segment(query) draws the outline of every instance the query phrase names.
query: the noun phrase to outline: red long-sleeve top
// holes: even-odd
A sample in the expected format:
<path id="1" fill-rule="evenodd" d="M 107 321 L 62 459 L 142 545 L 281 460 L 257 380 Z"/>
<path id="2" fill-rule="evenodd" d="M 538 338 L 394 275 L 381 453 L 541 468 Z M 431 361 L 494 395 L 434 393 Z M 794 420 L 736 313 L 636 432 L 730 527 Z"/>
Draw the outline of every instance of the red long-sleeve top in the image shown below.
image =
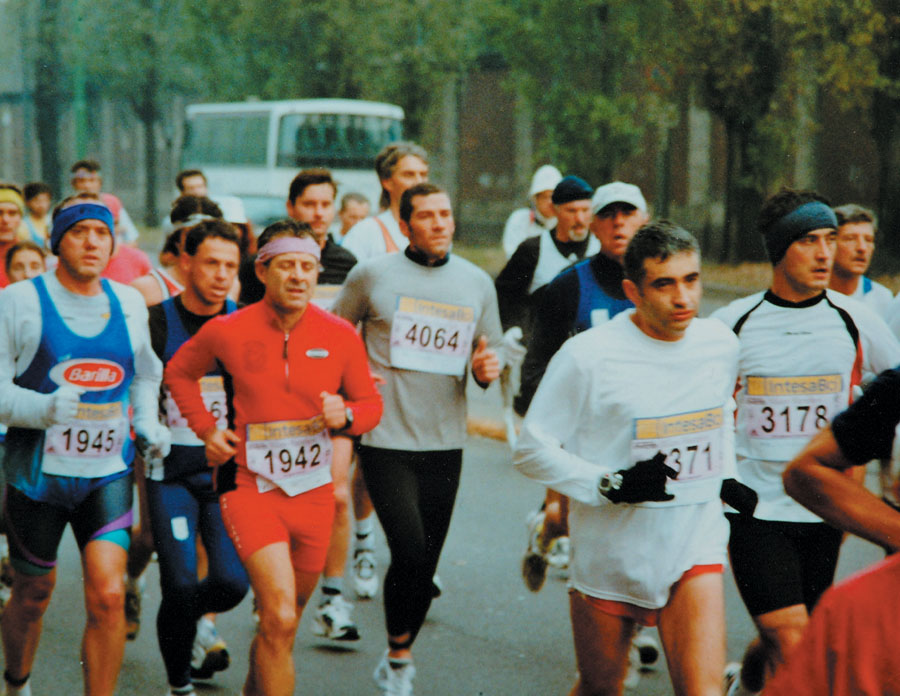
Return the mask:
<path id="1" fill-rule="evenodd" d="M 165 381 L 188 424 L 199 438 L 217 424 L 204 405 L 198 380 L 220 362 L 232 382 L 235 432 L 243 439 L 237 450 L 238 482 L 249 483 L 256 477 L 246 468 L 245 438 L 248 424 L 310 419 L 322 413 L 321 392 L 340 393 L 353 413 L 353 424 L 343 432 L 349 435 L 358 435 L 373 429 L 381 418 L 383 403 L 371 377 L 363 343 L 351 324 L 309 303 L 298 323 L 287 334 L 280 328 L 275 312 L 264 300 L 231 314 L 217 317 L 209 321 L 175 353 L 165 368 Z"/>

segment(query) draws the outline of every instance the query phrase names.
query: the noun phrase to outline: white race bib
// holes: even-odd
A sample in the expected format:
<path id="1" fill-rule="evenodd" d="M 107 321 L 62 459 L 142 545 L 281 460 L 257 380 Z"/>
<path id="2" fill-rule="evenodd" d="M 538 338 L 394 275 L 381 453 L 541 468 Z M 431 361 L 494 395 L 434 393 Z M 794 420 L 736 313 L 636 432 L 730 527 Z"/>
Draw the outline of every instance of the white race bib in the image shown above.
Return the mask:
<path id="1" fill-rule="evenodd" d="M 202 377 L 199 381 L 203 403 L 206 408 L 216 420 L 216 429 L 223 430 L 228 427 L 226 395 L 222 375 L 209 375 Z M 172 435 L 172 444 L 188 446 L 203 446 L 203 441 L 196 437 L 178 408 L 177 404 L 168 389 L 166 389 L 166 424 Z"/>
<path id="2" fill-rule="evenodd" d="M 264 492 L 279 487 L 291 497 L 326 484 L 331 481 L 332 442 L 321 415 L 311 419 L 273 422 L 247 425 L 245 449 L 248 468 L 256 474 L 259 492 Z"/>
<path id="3" fill-rule="evenodd" d="M 56 475 L 87 478 L 97 478 L 121 471 L 125 468 L 122 452 L 125 441 L 129 434 L 129 424 L 120 402 L 106 403 L 79 403 L 76 418 L 65 424 L 55 425 L 46 430 L 43 450 L 42 469 L 44 473 Z"/>
<path id="4" fill-rule="evenodd" d="M 787 438 L 802 438 L 807 439 L 829 425 L 832 418 L 847 406 L 847 398 L 845 394 L 841 374 L 797 377 L 747 377 L 747 393 L 743 403 L 747 433 L 750 438 L 758 440 L 771 440 Z"/>
<path id="5" fill-rule="evenodd" d="M 674 505 L 699 502 L 715 498 L 719 493 L 719 482 L 723 468 L 723 433 L 724 419 L 722 407 L 662 417 L 635 419 L 630 451 L 630 467 L 638 462 L 651 459 L 660 451 L 666 456 L 666 464 L 677 471 L 677 476 L 668 483 L 673 485 L 693 483 L 692 494 L 679 496 L 678 488 L 668 491 L 676 494 L 676 499 L 667 503 Z"/>
<path id="6" fill-rule="evenodd" d="M 392 367 L 444 375 L 465 376 L 475 329 L 475 313 L 472 307 L 439 303 L 410 297 L 399 297 L 398 306 L 393 318 L 390 343 L 390 357 Z"/>

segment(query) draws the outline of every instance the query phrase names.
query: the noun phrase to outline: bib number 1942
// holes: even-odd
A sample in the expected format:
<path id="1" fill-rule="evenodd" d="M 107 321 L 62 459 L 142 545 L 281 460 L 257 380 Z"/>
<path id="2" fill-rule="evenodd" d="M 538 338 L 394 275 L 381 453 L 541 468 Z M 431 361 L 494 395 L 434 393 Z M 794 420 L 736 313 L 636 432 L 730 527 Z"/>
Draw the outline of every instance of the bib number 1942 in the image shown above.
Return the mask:
<path id="1" fill-rule="evenodd" d="M 291 475 L 292 472 L 297 473 L 320 465 L 321 446 L 317 443 L 311 443 L 307 449 L 306 445 L 300 445 L 295 456 L 293 449 L 283 448 L 276 450 L 268 449 L 262 458 L 268 465 L 270 475 Z"/>

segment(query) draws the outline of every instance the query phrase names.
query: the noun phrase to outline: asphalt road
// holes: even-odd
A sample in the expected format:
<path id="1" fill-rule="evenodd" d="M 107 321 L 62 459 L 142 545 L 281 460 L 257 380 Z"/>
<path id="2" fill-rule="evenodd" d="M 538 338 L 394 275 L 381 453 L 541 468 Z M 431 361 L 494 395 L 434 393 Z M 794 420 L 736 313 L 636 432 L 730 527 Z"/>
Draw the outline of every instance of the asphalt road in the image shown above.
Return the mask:
<path id="1" fill-rule="evenodd" d="M 436 600 L 415 646 L 417 673 L 414 685 L 419 696 L 520 695 L 568 694 L 575 672 L 564 579 L 552 574 L 539 594 L 527 592 L 518 572 L 526 541 L 525 518 L 542 497 L 542 488 L 511 470 L 508 446 L 503 442 L 473 437 L 466 448 L 463 478 L 452 525 L 439 570 L 445 594 Z M 378 693 L 370 676 L 384 649 L 383 614 L 380 595 L 376 600 L 356 603 L 354 614 L 360 628 L 361 640 L 352 644 L 332 645 L 312 636 L 312 610 L 303 617 L 293 652 L 298 673 L 296 694 L 341 696 Z M 35 696 L 81 693 L 79 646 L 84 619 L 80 567 L 74 539 L 67 532 L 61 552 L 59 583 L 44 622 L 44 633 L 33 673 L 32 685 Z M 156 642 L 154 619 L 159 600 L 157 565 L 151 564 L 144 604 L 144 625 L 136 641 L 128 644 L 118 690 L 119 696 L 141 696 L 166 693 L 165 675 Z M 254 631 L 249 598 L 233 611 L 220 617 L 219 628 L 231 648 L 232 666 L 208 685 L 198 685 L 199 694 L 238 694 L 246 671 L 248 646 Z M 726 584 L 729 658 L 737 660 L 754 631 L 727 571 Z M 843 549 L 839 571 L 841 577 L 882 557 L 879 549 L 857 539 L 849 539 Z M 662 659 L 658 668 L 644 674 L 633 694 L 659 695 L 672 693 Z M 495 385 L 484 394 L 472 392 L 471 412 L 485 418 L 498 418 L 499 390 Z M 389 558 L 386 548 L 379 537 L 378 557 L 382 574 Z M 717 298 L 710 297 L 703 311 L 709 310 Z"/>

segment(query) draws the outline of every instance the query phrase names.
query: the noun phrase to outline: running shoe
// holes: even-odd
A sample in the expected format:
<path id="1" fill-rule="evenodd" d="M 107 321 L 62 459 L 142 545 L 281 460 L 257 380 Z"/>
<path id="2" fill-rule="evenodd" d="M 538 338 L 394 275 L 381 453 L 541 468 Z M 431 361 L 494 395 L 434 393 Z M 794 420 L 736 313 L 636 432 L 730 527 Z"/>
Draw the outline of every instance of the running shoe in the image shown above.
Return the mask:
<path id="1" fill-rule="evenodd" d="M 190 684 L 185 687 L 178 688 L 174 687 L 170 687 L 166 692 L 166 696 L 196 696 L 196 692 L 192 685 Z"/>
<path id="2" fill-rule="evenodd" d="M 125 601 L 126 639 L 132 641 L 136 639 L 140 629 L 141 607 L 142 597 L 146 582 L 143 576 L 136 579 L 126 576 L 125 585 Z"/>
<path id="3" fill-rule="evenodd" d="M 542 587 L 546 578 L 546 573 L 548 564 L 547 557 L 547 549 L 542 545 L 541 540 L 545 515 L 542 509 L 530 514 L 527 521 L 528 531 L 528 546 L 522 564 L 522 574 L 526 587 L 533 592 L 538 592 Z"/>
<path id="4" fill-rule="evenodd" d="M 215 672 L 226 670 L 230 663 L 230 659 L 225 641 L 219 635 L 214 623 L 202 617 L 197 623 L 197 630 L 192 649 L 191 672 L 191 679 L 209 680 Z"/>
<path id="5" fill-rule="evenodd" d="M 340 595 L 329 595 L 321 605 L 316 609 L 314 617 L 313 634 L 338 641 L 354 641 L 359 640 L 358 628 L 350 616 L 353 606 Z"/>
<path id="6" fill-rule="evenodd" d="M 376 563 L 374 554 L 371 550 L 361 549 L 357 549 L 354 554 L 353 577 L 354 588 L 358 599 L 367 599 L 374 598 L 378 589 L 378 580 Z"/>
<path id="7" fill-rule="evenodd" d="M 388 657 L 388 651 L 385 651 L 373 674 L 374 681 L 385 696 L 413 696 L 412 681 L 415 675 L 415 666 L 410 662 L 396 669 L 391 666 Z"/>
<path id="8" fill-rule="evenodd" d="M 568 536 L 562 536 L 553 540 L 546 558 L 548 565 L 558 570 L 564 570 L 568 569 L 570 558 L 570 541 Z"/>
<path id="9" fill-rule="evenodd" d="M 639 629 L 632 641 L 632 645 L 638 650 L 640 661 L 640 665 L 644 668 L 650 667 L 656 663 L 659 657 L 659 647 L 657 642 L 653 636 L 643 630 Z"/>
<path id="10" fill-rule="evenodd" d="M 638 650 L 632 642 L 629 652 L 628 668 L 624 682 L 625 689 L 635 689 L 639 683 L 641 674 L 640 670 L 641 666 L 640 655 Z"/>

